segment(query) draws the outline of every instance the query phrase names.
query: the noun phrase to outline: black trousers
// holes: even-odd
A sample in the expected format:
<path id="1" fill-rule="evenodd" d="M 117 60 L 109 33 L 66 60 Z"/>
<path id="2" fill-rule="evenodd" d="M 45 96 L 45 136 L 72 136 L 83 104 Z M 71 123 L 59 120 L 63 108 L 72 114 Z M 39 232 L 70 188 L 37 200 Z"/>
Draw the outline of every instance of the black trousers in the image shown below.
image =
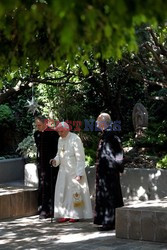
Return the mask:
<path id="1" fill-rule="evenodd" d="M 39 184 L 38 191 L 38 206 L 39 214 L 41 211 L 45 211 L 47 213 L 53 214 L 54 206 L 54 197 L 55 187 L 57 176 L 58 171 L 57 167 L 56 169 L 52 167 L 49 166 L 47 170 L 48 171 L 41 171 L 40 167 L 38 167 Z"/>

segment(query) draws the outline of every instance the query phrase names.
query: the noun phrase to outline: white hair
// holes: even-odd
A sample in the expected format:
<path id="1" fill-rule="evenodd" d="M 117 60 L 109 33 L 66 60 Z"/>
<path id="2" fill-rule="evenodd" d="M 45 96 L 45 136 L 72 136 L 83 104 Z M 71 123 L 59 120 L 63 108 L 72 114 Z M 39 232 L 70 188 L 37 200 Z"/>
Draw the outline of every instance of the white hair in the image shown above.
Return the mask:
<path id="1" fill-rule="evenodd" d="M 110 125 L 111 121 L 111 116 L 107 113 L 102 113 L 98 116 L 101 118 L 102 118 L 102 120 L 106 122 L 106 125 Z"/>
<path id="2" fill-rule="evenodd" d="M 62 128 L 67 131 L 71 130 L 70 129 L 69 126 L 66 122 L 62 121 L 64 122 L 58 122 L 60 123 L 56 126 L 56 130 L 62 129 Z"/>

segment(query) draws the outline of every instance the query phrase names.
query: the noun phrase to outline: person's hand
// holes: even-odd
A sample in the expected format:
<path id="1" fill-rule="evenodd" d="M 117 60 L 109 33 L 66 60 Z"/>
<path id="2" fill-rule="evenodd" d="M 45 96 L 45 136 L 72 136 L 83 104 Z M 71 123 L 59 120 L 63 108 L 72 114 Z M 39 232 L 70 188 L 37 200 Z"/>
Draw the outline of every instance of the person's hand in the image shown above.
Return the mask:
<path id="1" fill-rule="evenodd" d="M 82 177 L 83 176 L 77 176 L 74 178 L 78 181 L 80 181 Z"/>
<path id="2" fill-rule="evenodd" d="M 55 159 L 51 159 L 49 162 L 52 166 L 56 166 L 56 160 Z"/>

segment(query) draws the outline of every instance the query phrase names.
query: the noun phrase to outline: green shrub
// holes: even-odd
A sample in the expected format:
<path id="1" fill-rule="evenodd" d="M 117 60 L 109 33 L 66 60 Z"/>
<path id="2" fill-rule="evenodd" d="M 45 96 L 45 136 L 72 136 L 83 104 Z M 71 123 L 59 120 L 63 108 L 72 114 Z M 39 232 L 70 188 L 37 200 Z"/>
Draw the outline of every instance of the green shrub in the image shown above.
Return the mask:
<path id="1" fill-rule="evenodd" d="M 158 150 L 166 145 L 167 141 L 167 137 L 166 132 L 167 124 L 165 120 L 160 123 L 154 122 L 151 123 L 149 127 L 145 132 L 143 137 L 138 138 L 134 138 L 134 133 L 130 133 L 124 136 L 123 147 L 132 147 L 136 146 L 141 147 L 149 147 L 153 149 L 157 148 L 156 149 Z"/>
<path id="2" fill-rule="evenodd" d="M 36 147 L 33 135 L 31 135 L 27 136 L 24 140 L 23 138 L 23 141 L 18 144 L 18 146 L 17 151 L 21 153 L 21 155 L 27 158 L 27 157 L 31 160 L 35 159 L 36 157 Z"/>
<path id="3" fill-rule="evenodd" d="M 85 160 L 86 166 L 91 166 L 95 164 L 96 156 L 96 151 L 95 150 L 86 148 L 85 151 Z"/>
<path id="4" fill-rule="evenodd" d="M 122 146 L 125 147 L 133 147 L 135 144 L 134 133 L 129 133 L 128 135 L 124 136 L 124 141 L 123 139 Z"/>
<path id="5" fill-rule="evenodd" d="M 9 121 L 10 121 L 14 118 L 13 115 L 12 111 L 8 105 L 4 104 L 2 105 L 0 105 L 0 122 Z"/>
<path id="6" fill-rule="evenodd" d="M 142 143 L 148 145 L 162 145 L 167 142 L 167 135 L 164 133 L 156 133 L 153 131 L 148 131 L 145 136 L 146 137 L 141 138 L 140 141 Z"/>
<path id="7" fill-rule="evenodd" d="M 158 161 L 156 165 L 156 168 L 167 169 L 167 155 L 164 155 L 166 156 L 162 156 L 164 157 Z"/>

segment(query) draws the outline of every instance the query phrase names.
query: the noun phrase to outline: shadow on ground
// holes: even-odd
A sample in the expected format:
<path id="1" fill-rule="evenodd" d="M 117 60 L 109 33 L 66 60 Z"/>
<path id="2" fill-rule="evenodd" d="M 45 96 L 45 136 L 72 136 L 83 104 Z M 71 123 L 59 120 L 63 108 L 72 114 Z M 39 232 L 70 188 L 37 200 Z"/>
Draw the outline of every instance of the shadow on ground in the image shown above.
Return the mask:
<path id="1" fill-rule="evenodd" d="M 70 222 L 59 224 L 55 222 L 55 221 L 51 223 L 49 219 L 45 220 L 39 220 L 37 216 L 32 216 L 13 220 L 9 220 L 1 221 L 0 228 L 0 249 L 16 250 L 17 249 L 29 249 L 33 250 L 40 249 L 72 250 L 70 249 L 91 250 L 106 250 L 113 249 L 117 250 L 142 249 L 152 250 L 163 249 L 167 249 L 164 244 L 158 244 L 151 242 L 145 242 L 122 239 L 115 238 L 115 231 L 99 232 L 95 226 L 93 225 L 92 221 L 86 221 L 75 223 L 68 223 Z"/>

